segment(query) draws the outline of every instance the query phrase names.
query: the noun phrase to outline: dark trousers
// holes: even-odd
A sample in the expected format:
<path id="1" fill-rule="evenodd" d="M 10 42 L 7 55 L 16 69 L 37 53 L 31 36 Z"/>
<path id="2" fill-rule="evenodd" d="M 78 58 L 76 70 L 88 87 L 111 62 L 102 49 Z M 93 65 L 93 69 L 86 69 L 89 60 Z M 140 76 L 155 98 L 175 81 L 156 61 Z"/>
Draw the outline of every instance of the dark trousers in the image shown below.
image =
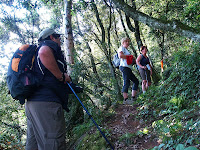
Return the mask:
<path id="1" fill-rule="evenodd" d="M 128 93 L 128 89 L 130 85 L 130 81 L 134 82 L 133 83 L 132 90 L 137 90 L 138 88 L 139 82 L 137 78 L 135 76 L 130 68 L 126 67 L 124 67 L 120 66 L 119 68 L 122 73 L 123 79 L 123 85 L 122 92 L 124 93 Z"/>

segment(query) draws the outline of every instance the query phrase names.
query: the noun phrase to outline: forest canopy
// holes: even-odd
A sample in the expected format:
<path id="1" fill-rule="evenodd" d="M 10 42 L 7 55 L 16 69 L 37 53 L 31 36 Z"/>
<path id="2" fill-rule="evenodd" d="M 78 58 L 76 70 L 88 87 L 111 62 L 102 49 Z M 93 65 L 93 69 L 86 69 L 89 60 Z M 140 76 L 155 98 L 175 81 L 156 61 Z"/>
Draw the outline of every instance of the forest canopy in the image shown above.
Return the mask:
<path id="1" fill-rule="evenodd" d="M 94 117 L 98 124 L 101 124 L 109 139 L 115 144 L 118 142 L 125 143 L 126 149 L 130 145 L 135 144 L 133 139 L 143 136 L 155 137 L 160 140 L 159 145 L 151 148 L 156 150 L 160 148 L 167 149 L 173 149 L 200 148 L 200 83 L 200 6 L 200 0 L 104 0 L 100 1 L 96 0 L 50 0 L 52 1 L 42 0 L 38 1 L 34 0 L 4 0 L 0 2 L 0 45 L 1 50 L 0 54 L 1 96 L 0 115 L 1 113 L 0 128 L 0 149 L 24 149 L 26 136 L 26 119 L 24 109 L 24 105 L 20 105 L 18 101 L 12 99 L 8 91 L 6 83 L 6 76 L 8 64 L 15 50 L 22 44 L 37 44 L 38 35 L 41 30 L 47 27 L 53 28 L 57 31 L 63 33 L 62 40 L 62 49 L 65 55 L 71 74 L 73 81 L 84 88 L 84 93 L 78 95 Z M 135 120 L 141 123 L 141 129 L 134 134 L 128 133 L 118 139 L 109 128 L 106 124 L 105 120 L 115 114 L 115 109 L 121 106 L 123 99 L 121 91 L 123 83 L 121 72 L 112 65 L 113 56 L 121 44 L 121 39 L 127 36 L 130 40 L 129 50 L 135 58 L 140 54 L 140 47 L 144 45 L 148 48 L 148 56 L 153 67 L 152 85 L 146 93 L 142 94 L 141 84 L 142 80 L 135 64 L 132 70 L 140 82 L 139 89 L 137 96 L 137 116 L 133 115 Z M 88 148 L 89 143 L 98 143 L 90 145 L 89 150 L 99 145 L 104 148 L 109 148 L 98 133 L 94 132 L 95 128 L 90 119 L 85 113 L 74 95 L 70 95 L 69 101 L 70 113 L 65 113 L 67 128 L 67 136 L 69 148 L 75 147 L 81 150 L 81 141 Z M 92 139 L 88 135 L 95 133 Z M 144 134 L 144 129 L 150 131 Z M 69 57 L 69 54 L 73 54 L 73 57 Z"/>

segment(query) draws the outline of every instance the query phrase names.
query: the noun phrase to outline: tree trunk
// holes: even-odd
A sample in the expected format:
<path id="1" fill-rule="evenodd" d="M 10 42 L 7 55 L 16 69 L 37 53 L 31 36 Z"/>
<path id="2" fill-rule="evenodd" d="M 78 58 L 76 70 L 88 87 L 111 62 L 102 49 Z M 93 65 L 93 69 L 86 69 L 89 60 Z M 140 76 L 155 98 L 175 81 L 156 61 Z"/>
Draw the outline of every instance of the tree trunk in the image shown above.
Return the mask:
<path id="1" fill-rule="evenodd" d="M 71 14 L 72 0 L 64 0 L 64 11 L 65 13 L 63 21 L 64 29 L 64 48 L 65 52 L 66 60 L 68 63 L 69 64 L 75 64 L 74 63 L 73 53 L 74 47 L 73 36 L 71 22 Z M 68 74 L 70 75 L 72 71 L 72 68 L 68 65 Z"/>
<path id="2" fill-rule="evenodd" d="M 117 99 L 120 100 L 121 98 L 121 94 L 118 82 L 117 83 L 117 78 L 115 73 L 114 68 L 112 64 L 110 52 L 108 51 L 107 50 L 105 39 L 106 39 L 105 30 L 101 20 L 99 16 L 98 10 L 95 3 L 94 4 L 94 0 L 90 0 L 92 1 L 92 7 L 95 13 L 96 19 L 97 17 L 97 22 L 98 22 L 102 32 L 101 35 L 102 33 L 102 40 L 99 42 L 101 42 L 101 46 L 105 55 L 106 59 L 108 63 L 108 66 L 110 70 L 111 74 L 114 79 L 114 85 L 117 90 Z"/>
<path id="3" fill-rule="evenodd" d="M 71 19 L 71 14 L 72 0 L 64 0 L 64 6 L 65 14 L 63 22 L 64 28 L 64 47 L 66 59 L 68 64 L 74 64 L 73 52 L 74 48 L 73 36 L 72 32 Z M 67 125 L 69 125 L 74 124 L 72 125 L 78 124 L 83 122 L 84 115 L 82 106 L 81 105 L 78 101 L 79 100 L 75 101 L 71 100 L 72 104 L 71 103 L 70 111 L 69 116 L 70 114 L 70 120 L 67 120 L 71 123 Z M 72 69 L 70 65 L 68 65 L 68 74 L 70 75 L 72 71 Z M 70 100 L 71 96 L 71 94 L 69 97 Z M 73 99 L 76 97 L 72 97 Z"/>
<path id="4" fill-rule="evenodd" d="M 120 16 L 121 21 L 124 31 L 126 34 L 127 38 L 129 38 L 130 40 L 130 48 L 131 48 L 133 52 L 135 57 L 137 58 L 137 54 L 135 48 L 134 49 L 133 45 L 131 41 L 132 41 L 127 31 L 122 17 L 121 11 L 119 10 L 118 12 Z"/>
<path id="5" fill-rule="evenodd" d="M 117 44 L 117 47 L 120 47 L 121 43 L 119 39 L 118 33 L 117 30 L 117 25 L 115 15 L 113 15 L 114 29 L 114 34 L 115 32 L 114 36 L 115 34 L 114 38 Z M 115 49 L 115 51 L 116 51 L 116 50 Z"/>

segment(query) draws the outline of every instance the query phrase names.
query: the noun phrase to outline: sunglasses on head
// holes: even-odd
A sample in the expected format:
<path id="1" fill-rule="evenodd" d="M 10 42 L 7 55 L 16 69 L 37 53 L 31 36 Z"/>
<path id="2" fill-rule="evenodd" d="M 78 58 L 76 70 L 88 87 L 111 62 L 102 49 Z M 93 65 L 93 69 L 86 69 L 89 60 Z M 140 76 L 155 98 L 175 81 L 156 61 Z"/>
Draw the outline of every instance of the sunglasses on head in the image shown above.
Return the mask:
<path id="1" fill-rule="evenodd" d="M 60 38 L 60 34 L 53 34 L 53 37 L 57 39 Z"/>

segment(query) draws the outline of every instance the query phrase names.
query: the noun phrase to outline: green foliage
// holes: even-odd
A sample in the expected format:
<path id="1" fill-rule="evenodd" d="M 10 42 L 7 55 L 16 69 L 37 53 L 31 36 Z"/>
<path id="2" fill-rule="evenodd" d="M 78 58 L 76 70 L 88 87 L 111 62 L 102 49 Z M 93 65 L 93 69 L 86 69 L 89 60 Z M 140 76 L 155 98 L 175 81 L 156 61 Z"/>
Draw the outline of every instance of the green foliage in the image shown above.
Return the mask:
<path id="1" fill-rule="evenodd" d="M 78 125 L 77 126 L 73 128 L 72 133 L 72 134 L 75 139 L 80 137 L 86 133 L 87 133 L 88 130 L 89 132 L 89 128 L 90 130 L 93 125 L 90 121 L 89 123 L 86 123 Z"/>
<path id="2" fill-rule="evenodd" d="M 170 68 L 163 74 L 164 76 L 162 81 L 160 81 L 160 85 L 151 87 L 146 94 L 141 95 L 138 99 L 141 105 L 139 108 L 139 113 L 138 117 L 143 119 L 144 121 L 148 121 L 153 122 L 152 125 L 155 133 L 158 134 L 163 143 L 160 146 L 164 149 L 171 149 L 175 148 L 180 143 L 184 143 L 184 146 L 194 146 L 199 144 L 200 138 L 198 134 L 200 131 L 199 107 L 200 91 L 199 92 L 200 86 L 199 80 L 200 70 L 200 58 L 199 45 L 193 45 L 180 48 L 177 52 L 172 55 L 171 60 Z M 156 150 L 159 147 L 155 147 Z M 188 147 L 189 149 L 193 147 Z"/>
<path id="3" fill-rule="evenodd" d="M 24 108 L 20 105 L 18 101 L 14 101 L 8 93 L 8 91 L 5 82 L 1 82 L 0 89 L 0 104 L 1 102 L 0 110 L 0 114 L 1 118 L 0 123 L 0 130 L 1 128 L 0 135 L 0 148 L 3 149 L 17 149 L 19 150 L 24 149 L 25 140 L 24 142 L 24 140 L 26 124 Z"/>
<path id="4" fill-rule="evenodd" d="M 88 149 L 95 150 L 105 150 L 107 147 L 106 141 L 105 140 L 99 132 L 95 132 L 95 133 L 86 134 L 83 139 L 82 139 L 78 145 L 77 149 L 80 150 L 84 150 Z"/>
<path id="5" fill-rule="evenodd" d="M 184 148 L 185 147 L 181 144 L 179 144 L 176 148 L 176 150 L 199 150 L 195 147 L 192 147 L 192 146 Z"/>
<path id="6" fill-rule="evenodd" d="M 121 143 L 122 141 L 127 145 L 133 144 L 134 140 L 134 138 L 138 135 L 134 133 L 127 133 L 123 135 L 122 135 L 119 140 Z"/>
<path id="7" fill-rule="evenodd" d="M 198 13 L 200 10 L 200 6 L 199 8 L 200 4 L 200 1 L 192 0 L 187 0 L 187 7 L 184 7 L 184 12 L 185 22 L 187 22 L 191 21 L 192 23 L 189 25 L 196 27 L 198 31 L 200 29 L 199 25 L 200 19 L 200 14 Z"/>
<path id="8" fill-rule="evenodd" d="M 6 6 L 5 4 L 1 4 L 1 7 L 4 8 L 5 6 L 5 9 L 1 9 L 0 10 L 1 17 L 0 18 L 1 23 L 0 26 L 7 32 L 4 32 L 4 37 L 8 37 L 3 40 L 7 42 L 15 42 L 23 44 L 28 43 L 35 43 L 36 33 L 40 28 L 39 26 L 41 25 L 40 20 L 40 18 L 38 12 L 38 7 L 37 2 L 34 3 L 30 1 L 15 1 L 13 4 L 13 5 Z"/>
<path id="9" fill-rule="evenodd" d="M 49 18 L 50 20 L 49 19 L 50 23 L 50 27 L 53 28 L 61 28 L 63 16 L 62 17 L 63 5 L 63 1 L 59 0 L 53 0 L 49 1 L 45 0 L 41 0 L 44 5 L 49 9 L 50 9 L 52 13 L 51 18 Z"/>
<path id="10" fill-rule="evenodd" d="M 199 57 L 199 45 L 188 43 L 187 39 L 165 31 L 152 30 L 144 24 L 140 24 L 140 33 L 144 43 L 148 46 L 151 57 L 156 69 L 160 67 L 160 49 L 161 39 L 164 38 L 164 50 L 165 66 L 162 81 L 156 86 L 151 86 L 146 94 L 139 96 L 138 101 L 141 105 L 138 109 L 139 113 L 138 117 L 148 122 L 152 122 L 153 131 L 164 141 L 157 149 L 175 149 L 181 142 L 186 147 L 199 144 L 199 119 L 200 97 L 200 90 L 199 77 L 200 73 L 199 66 L 200 62 Z M 105 42 L 102 44 L 102 31 L 90 3 L 82 0 L 74 3 L 72 20 L 75 48 L 75 65 L 73 65 L 73 72 L 72 77 L 75 82 L 84 87 L 84 94 L 80 94 L 79 96 L 98 124 L 101 124 L 104 116 L 101 112 L 117 102 L 117 89 L 114 83 L 117 81 L 121 89 L 122 85 L 121 73 L 116 69 L 114 74 L 111 69 L 110 58 L 119 45 L 120 38 L 129 35 L 134 46 L 136 47 L 135 37 L 133 33 L 122 28 L 118 13 L 112 9 L 111 12 L 111 24 L 109 24 L 109 7 L 102 1 L 95 1 L 102 24 L 105 30 Z M 5 3 L 12 8 L 10 12 L 2 6 L 1 11 L 0 37 L 3 44 L 11 39 L 11 33 L 15 33 L 14 39 L 25 43 L 34 41 L 38 31 L 45 26 L 58 27 L 62 27 L 63 1 L 59 0 L 41 0 L 54 13 L 46 24 L 44 16 L 39 16 L 38 10 L 42 8 L 38 1 L 17 1 L 17 4 L 12 1 L 2 1 L 0 4 Z M 151 16 L 162 20 L 163 22 L 175 19 L 195 28 L 199 31 L 199 0 L 147 0 L 149 1 L 140 0 L 135 2 L 137 9 Z M 1 125 L 1 145 L 3 145 L 3 149 L 9 148 L 18 149 L 14 145 L 23 148 L 24 142 L 25 119 L 23 106 L 21 106 L 8 95 L 6 88 L 1 88 L 1 104 L 0 115 L 2 116 Z M 67 121 L 67 125 L 70 125 L 69 131 L 69 143 L 80 139 L 84 134 L 84 138 L 79 146 L 79 148 L 87 143 L 83 149 L 95 149 L 104 148 L 105 140 L 96 132 L 94 136 L 88 131 L 94 126 L 87 114 L 82 112 L 84 111 L 74 96 L 70 96 L 70 101 L 69 103 L 71 112 L 66 115 Z M 135 135 L 128 133 L 120 138 L 130 144 Z M 137 132 L 135 136 L 146 134 L 149 129 Z M 19 11 L 23 12 L 25 10 L 27 11 L 21 17 Z M 95 63 L 92 63 L 91 55 L 92 55 Z M 96 68 L 96 74 L 94 71 L 93 64 Z M 86 45 L 87 41 L 91 49 Z M 78 26 L 80 24 L 81 34 Z M 132 1 L 127 1 L 130 5 Z M 1 83 L 4 87 L 6 83 Z M 106 130 L 108 136 L 110 132 Z M 116 78 L 112 77 L 116 74 Z M 108 27 L 111 27 L 109 32 Z"/>
<path id="11" fill-rule="evenodd" d="M 5 28 L 0 26 L 0 36 L 1 44 L 5 44 L 8 40 L 9 39 L 8 32 Z"/>
<path id="12" fill-rule="evenodd" d="M 197 148 L 191 146 L 186 148 L 185 147 L 183 144 L 178 144 L 175 149 L 176 150 L 197 150 Z M 161 144 L 161 145 L 155 147 L 151 150 L 159 150 L 164 147 L 165 144 Z"/>

